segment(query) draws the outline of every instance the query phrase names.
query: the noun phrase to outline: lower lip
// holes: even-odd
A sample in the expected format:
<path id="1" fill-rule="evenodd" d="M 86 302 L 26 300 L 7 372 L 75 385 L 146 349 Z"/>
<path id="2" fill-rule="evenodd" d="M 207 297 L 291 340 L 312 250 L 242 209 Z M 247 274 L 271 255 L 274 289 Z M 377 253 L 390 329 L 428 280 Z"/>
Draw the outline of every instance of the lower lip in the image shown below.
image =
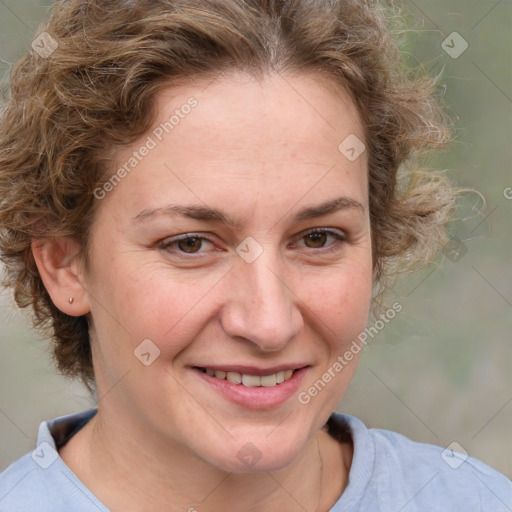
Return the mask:
<path id="1" fill-rule="evenodd" d="M 260 387 L 250 387 L 228 381 L 211 376 L 198 369 L 194 368 L 193 371 L 206 383 L 217 392 L 229 400 L 245 408 L 252 409 L 266 409 L 276 407 L 282 404 L 291 398 L 297 391 L 301 382 L 308 371 L 309 367 L 304 367 L 294 372 L 290 379 L 280 384 L 270 387 L 258 386 Z"/>

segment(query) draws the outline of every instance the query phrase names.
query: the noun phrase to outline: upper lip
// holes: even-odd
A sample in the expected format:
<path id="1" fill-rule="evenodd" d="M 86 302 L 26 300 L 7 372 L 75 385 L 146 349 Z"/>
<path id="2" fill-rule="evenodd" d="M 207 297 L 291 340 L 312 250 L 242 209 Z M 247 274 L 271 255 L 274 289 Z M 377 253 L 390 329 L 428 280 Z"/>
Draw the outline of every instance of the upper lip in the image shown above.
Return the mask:
<path id="1" fill-rule="evenodd" d="M 220 371 L 229 372 L 233 372 L 250 375 L 263 376 L 273 374 L 279 372 L 279 371 L 294 370 L 300 369 L 309 365 L 304 363 L 288 364 L 290 363 L 264 368 L 248 365 L 230 365 L 218 364 L 196 365 L 195 368 L 207 368 Z"/>

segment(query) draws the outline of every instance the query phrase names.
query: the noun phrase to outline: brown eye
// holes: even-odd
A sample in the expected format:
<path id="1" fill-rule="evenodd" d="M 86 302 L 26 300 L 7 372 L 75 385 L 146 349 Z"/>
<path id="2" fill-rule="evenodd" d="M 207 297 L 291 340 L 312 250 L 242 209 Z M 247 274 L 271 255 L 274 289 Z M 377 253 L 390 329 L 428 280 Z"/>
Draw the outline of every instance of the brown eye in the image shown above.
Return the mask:
<path id="1" fill-rule="evenodd" d="M 179 249 L 184 252 L 189 253 L 194 253 L 201 249 L 202 243 L 202 239 L 198 237 L 188 237 L 178 241 L 176 243 Z"/>
<path id="2" fill-rule="evenodd" d="M 193 254 L 201 255 L 204 253 L 209 252 L 209 245 L 213 248 L 214 244 L 208 239 L 202 236 L 194 234 L 187 234 L 179 237 L 168 238 L 159 243 L 159 248 L 178 257 L 186 254 L 195 255 Z"/>
<path id="3" fill-rule="evenodd" d="M 327 233 L 323 232 L 318 232 L 316 233 L 310 233 L 304 237 L 305 241 L 307 247 L 314 248 L 319 248 L 324 247 L 327 240 Z"/>
<path id="4" fill-rule="evenodd" d="M 317 228 L 302 236 L 299 241 L 299 245 L 311 249 L 319 249 L 323 252 L 334 250 L 340 250 L 345 242 L 347 241 L 344 235 L 333 230 L 327 229 L 321 229 Z"/>

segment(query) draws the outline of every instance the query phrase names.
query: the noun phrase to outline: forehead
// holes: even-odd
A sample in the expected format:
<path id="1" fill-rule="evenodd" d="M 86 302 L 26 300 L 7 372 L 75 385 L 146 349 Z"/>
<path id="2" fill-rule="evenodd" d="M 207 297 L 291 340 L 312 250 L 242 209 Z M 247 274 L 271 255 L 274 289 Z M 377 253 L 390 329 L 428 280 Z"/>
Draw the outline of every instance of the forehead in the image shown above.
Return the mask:
<path id="1" fill-rule="evenodd" d="M 194 130 L 196 137 L 208 138 L 228 143 L 232 147 L 256 148 L 265 135 L 267 140 L 272 139 L 272 150 L 281 143 L 289 145 L 292 140 L 307 140 L 308 144 L 303 148 L 306 153 L 309 146 L 316 147 L 323 141 L 337 148 L 339 138 L 354 134 L 364 140 L 364 130 L 356 107 L 348 92 L 339 84 L 311 72 L 296 75 L 274 74 L 259 79 L 241 72 L 233 72 L 214 80 L 163 89 L 155 96 L 155 106 L 158 113 L 157 125 L 161 125 L 172 118 L 172 114 L 186 107 L 186 103 L 193 97 L 197 102 L 197 106 L 184 124 Z M 184 131 L 180 128 L 175 136 Z"/>
<path id="2" fill-rule="evenodd" d="M 230 191 L 238 196 L 233 201 L 246 199 L 248 204 L 254 205 L 257 198 L 273 196 L 277 201 L 285 190 L 288 202 L 297 200 L 299 195 L 309 194 L 311 202 L 318 202 L 331 190 L 334 198 L 344 191 L 356 196 L 356 200 L 364 203 L 367 189 L 366 155 L 364 149 L 364 130 L 354 103 L 347 92 L 324 81 L 322 77 L 310 74 L 298 75 L 273 75 L 261 80 L 239 73 L 208 82 L 184 84 L 163 89 L 155 98 L 156 121 L 149 131 L 128 149 L 118 152 L 116 165 L 120 166 L 127 162 L 134 149 L 144 146 L 150 141 L 151 149 L 131 173 L 128 180 L 132 191 L 138 191 L 130 200 L 142 209 L 160 207 L 159 202 L 176 193 L 205 202 L 225 201 Z M 347 140 L 360 154 L 354 159 L 352 154 L 346 152 Z M 142 204 L 148 201 L 155 204 Z"/>

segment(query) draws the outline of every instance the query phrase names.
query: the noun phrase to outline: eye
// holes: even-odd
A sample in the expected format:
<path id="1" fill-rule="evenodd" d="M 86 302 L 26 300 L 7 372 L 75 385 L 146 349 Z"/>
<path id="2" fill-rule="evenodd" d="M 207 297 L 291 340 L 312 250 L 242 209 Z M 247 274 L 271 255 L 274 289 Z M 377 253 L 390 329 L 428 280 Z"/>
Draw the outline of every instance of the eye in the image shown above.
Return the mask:
<path id="1" fill-rule="evenodd" d="M 160 243 L 160 249 L 167 250 L 173 252 L 179 252 L 189 254 L 196 254 L 206 252 L 201 250 L 206 241 L 207 245 L 212 243 L 204 237 L 194 234 L 186 234 L 181 236 L 170 239 L 167 239 Z"/>
<path id="2" fill-rule="evenodd" d="M 304 241 L 305 246 L 312 249 L 321 249 L 336 250 L 340 244 L 346 241 L 346 237 L 342 234 L 332 230 L 320 228 L 316 228 L 303 235 L 300 239 L 300 241 Z M 328 243 L 330 239 L 332 243 Z"/>
<path id="3" fill-rule="evenodd" d="M 166 239 L 159 243 L 159 248 L 166 251 L 177 254 L 201 254 L 209 251 L 207 247 L 205 250 L 205 244 L 213 247 L 213 243 L 209 239 L 194 233 L 188 233 L 175 237 Z M 302 235 L 298 242 L 304 242 L 304 244 L 296 243 L 296 245 L 302 246 L 311 249 L 323 249 L 324 252 L 339 249 L 341 244 L 346 241 L 346 237 L 342 234 L 333 230 L 322 228 L 315 228 Z"/>

